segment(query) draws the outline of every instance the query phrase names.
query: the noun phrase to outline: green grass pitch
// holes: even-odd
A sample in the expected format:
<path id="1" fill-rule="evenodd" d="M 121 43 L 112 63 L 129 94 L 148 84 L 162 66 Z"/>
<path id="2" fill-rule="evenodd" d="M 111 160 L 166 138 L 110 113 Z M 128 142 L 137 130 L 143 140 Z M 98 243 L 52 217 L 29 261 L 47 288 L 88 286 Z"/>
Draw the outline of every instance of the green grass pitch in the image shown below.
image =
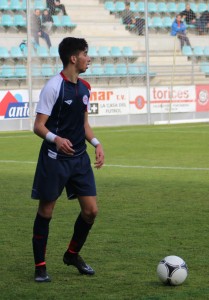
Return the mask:
<path id="1" fill-rule="evenodd" d="M 95 135 L 102 141 L 106 155 L 105 166 L 100 170 L 95 170 L 98 194 L 99 214 L 85 246 L 81 253 L 84 258 L 96 271 L 96 275 L 92 277 L 80 276 L 75 268 L 63 265 L 62 257 L 72 234 L 73 226 L 79 210 L 78 201 L 68 201 L 64 191 L 57 203 L 51 224 L 47 252 L 47 267 L 53 282 L 46 284 L 38 284 L 33 281 L 34 271 L 31 242 L 33 222 L 38 203 L 30 198 L 31 187 L 41 140 L 30 132 L 0 132 L 0 178 L 1 224 L 0 228 L 1 244 L 0 251 L 1 265 L 0 288 L 2 300 L 31 300 L 35 299 L 60 300 L 68 299 L 72 300 L 121 299 L 159 300 L 163 299 L 194 300 L 209 299 L 209 124 L 187 124 L 187 125 L 114 127 L 94 129 Z M 157 280 L 156 271 L 158 262 L 166 255 L 178 255 L 185 260 L 189 268 L 189 276 L 182 286 L 174 287 L 164 286 Z M 94 158 L 94 148 L 89 146 L 89 152 L 93 164 Z"/>

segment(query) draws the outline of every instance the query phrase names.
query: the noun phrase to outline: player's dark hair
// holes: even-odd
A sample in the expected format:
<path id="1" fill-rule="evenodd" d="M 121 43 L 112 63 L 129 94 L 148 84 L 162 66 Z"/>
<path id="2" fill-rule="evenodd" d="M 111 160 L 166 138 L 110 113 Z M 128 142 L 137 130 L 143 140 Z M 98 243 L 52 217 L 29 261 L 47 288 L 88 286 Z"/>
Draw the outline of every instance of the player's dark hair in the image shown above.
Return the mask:
<path id="1" fill-rule="evenodd" d="M 84 50 L 88 49 L 88 44 L 85 39 L 81 38 L 67 37 L 68 38 L 64 38 L 60 44 L 58 49 L 60 58 L 63 64 L 63 67 L 66 67 L 69 63 L 69 59 L 72 55 L 76 55 L 81 51 L 86 51 Z"/>

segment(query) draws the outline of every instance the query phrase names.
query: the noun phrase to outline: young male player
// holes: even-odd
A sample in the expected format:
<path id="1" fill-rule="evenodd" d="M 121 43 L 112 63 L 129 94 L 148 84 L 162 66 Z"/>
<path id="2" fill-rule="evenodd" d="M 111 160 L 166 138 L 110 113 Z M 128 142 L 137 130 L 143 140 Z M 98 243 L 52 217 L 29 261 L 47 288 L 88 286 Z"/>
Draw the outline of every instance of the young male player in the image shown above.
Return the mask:
<path id="1" fill-rule="evenodd" d="M 95 273 L 93 269 L 84 262 L 79 253 L 85 242 L 97 214 L 96 191 L 94 176 L 90 163 L 89 157 L 86 151 L 86 146 L 85 139 L 95 147 L 95 168 L 101 168 L 104 162 L 104 153 L 100 142 L 95 138 L 92 130 L 88 122 L 88 108 L 90 92 L 90 85 L 84 80 L 79 78 L 79 74 L 85 72 L 90 62 L 90 58 L 87 53 L 88 49 L 88 43 L 83 39 L 70 37 L 63 39 L 59 46 L 59 54 L 63 64 L 63 71 L 49 80 L 41 91 L 39 102 L 37 106 L 37 113 L 34 125 L 34 132 L 40 137 L 44 139 L 40 151 L 33 185 L 32 194 L 32 199 L 39 199 L 38 211 L 34 223 L 32 243 L 35 263 L 35 282 L 49 282 L 51 280 L 47 273 L 46 268 L 45 254 L 49 230 L 49 225 L 56 201 L 65 187 L 69 199 L 78 198 L 81 210 L 74 226 L 74 232 L 68 248 L 63 257 L 63 262 L 67 265 L 72 265 L 76 267 L 80 273 L 90 275 Z"/>

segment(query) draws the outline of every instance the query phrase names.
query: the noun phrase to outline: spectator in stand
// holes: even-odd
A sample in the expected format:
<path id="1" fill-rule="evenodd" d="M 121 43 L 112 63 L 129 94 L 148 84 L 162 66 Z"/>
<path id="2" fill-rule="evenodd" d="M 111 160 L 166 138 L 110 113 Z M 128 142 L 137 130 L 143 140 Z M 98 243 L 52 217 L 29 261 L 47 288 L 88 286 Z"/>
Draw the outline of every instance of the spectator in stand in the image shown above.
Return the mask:
<path id="1" fill-rule="evenodd" d="M 194 12 L 190 7 L 190 4 L 187 4 L 185 10 L 180 13 L 181 16 L 184 21 L 185 19 L 186 24 L 195 24 L 196 22 L 196 16 Z"/>
<path id="2" fill-rule="evenodd" d="M 63 15 L 67 15 L 67 13 L 64 5 L 60 3 L 60 0 L 48 0 L 46 1 L 47 5 L 47 6 L 49 10 L 50 15 L 55 15 L 56 13 L 56 11 L 57 9 L 62 11 Z"/>
<path id="3" fill-rule="evenodd" d="M 132 24 L 134 24 L 136 29 L 138 30 L 138 35 L 143 35 L 143 29 L 145 24 L 145 20 L 141 18 L 137 17 L 136 17 L 132 19 Z"/>
<path id="4" fill-rule="evenodd" d="M 126 2 L 126 6 L 125 10 L 122 13 L 122 20 L 123 24 L 126 24 L 128 29 L 132 29 L 133 28 L 129 25 L 134 25 L 134 28 L 136 28 L 138 32 L 138 35 L 143 35 L 143 29 L 145 22 L 145 20 L 135 16 L 134 11 L 133 13 L 130 9 L 130 2 Z"/>
<path id="5" fill-rule="evenodd" d="M 181 18 L 181 16 L 179 13 L 176 17 L 176 18 L 172 24 L 171 33 L 172 36 L 177 36 L 180 41 L 181 48 L 181 50 L 186 42 L 186 45 L 191 47 L 190 41 L 186 35 L 186 27 L 184 23 Z"/>
<path id="6" fill-rule="evenodd" d="M 126 2 L 125 6 L 125 10 L 122 13 L 122 18 L 123 24 L 129 25 L 133 24 L 132 23 L 133 18 L 135 18 L 135 14 L 130 10 L 130 2 Z"/>
<path id="7" fill-rule="evenodd" d="M 53 19 L 51 15 L 51 13 L 50 15 L 48 9 L 45 9 L 42 14 L 42 26 L 43 26 L 45 31 L 48 33 L 52 32 L 51 31 L 51 29 L 53 25 Z"/>
<path id="8" fill-rule="evenodd" d="M 39 9 L 35 9 L 35 10 L 31 18 L 31 28 L 32 34 L 34 37 L 35 42 L 39 47 L 39 37 L 43 38 L 46 42 L 49 49 L 51 46 L 51 42 L 48 34 L 44 31 L 43 31 L 41 23 L 41 19 L 40 17 L 41 13 Z"/>
<path id="9" fill-rule="evenodd" d="M 209 32 L 209 12 L 208 10 L 204 11 L 196 23 L 197 29 L 200 35 L 202 35 L 207 32 Z"/>

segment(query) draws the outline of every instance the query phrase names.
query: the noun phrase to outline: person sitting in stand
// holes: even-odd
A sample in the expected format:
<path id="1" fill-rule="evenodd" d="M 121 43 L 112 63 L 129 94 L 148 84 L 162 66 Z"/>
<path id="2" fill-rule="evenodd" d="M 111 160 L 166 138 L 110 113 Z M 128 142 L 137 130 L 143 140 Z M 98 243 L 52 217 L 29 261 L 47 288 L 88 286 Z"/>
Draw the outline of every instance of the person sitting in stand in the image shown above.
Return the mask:
<path id="1" fill-rule="evenodd" d="M 145 22 L 145 20 L 138 17 L 135 17 L 135 15 L 130 9 L 130 2 L 126 2 L 126 7 L 124 11 L 122 13 L 122 22 L 127 25 L 127 29 L 132 29 L 132 26 L 130 25 L 134 25 L 133 29 L 134 28 L 136 28 L 138 32 L 138 35 L 143 35 L 143 29 Z"/>
<path id="2" fill-rule="evenodd" d="M 41 20 L 40 15 L 41 14 L 40 9 L 35 9 L 34 13 L 32 14 L 31 21 L 31 31 L 35 41 L 36 45 L 39 46 L 39 37 L 43 38 L 46 42 L 49 49 L 51 46 L 51 42 L 49 36 L 42 28 Z"/>
<path id="3" fill-rule="evenodd" d="M 204 33 L 209 32 L 209 11 L 207 10 L 203 12 L 198 20 L 197 19 L 196 25 L 198 32 L 200 35 L 204 35 Z"/>
<path id="4" fill-rule="evenodd" d="M 47 0 L 46 3 L 47 3 L 47 7 L 49 10 L 50 15 L 55 15 L 57 10 L 57 9 L 62 11 L 63 15 L 67 15 L 67 13 L 64 5 L 60 3 L 60 0 Z"/>
<path id="5" fill-rule="evenodd" d="M 181 16 L 179 13 L 176 17 L 176 18 L 172 24 L 171 33 L 172 36 L 177 36 L 180 41 L 181 49 L 183 48 L 184 44 L 185 42 L 186 44 L 186 45 L 191 47 L 191 45 L 189 39 L 186 35 L 186 26 L 182 20 L 181 21 Z"/>
<path id="6" fill-rule="evenodd" d="M 185 10 L 180 13 L 181 16 L 184 21 L 185 19 L 186 24 L 195 24 L 196 22 L 196 15 L 192 9 L 190 8 L 190 4 L 187 4 Z"/>
<path id="7" fill-rule="evenodd" d="M 43 11 L 41 19 L 42 23 L 42 27 L 44 27 L 45 31 L 48 33 L 52 32 L 51 31 L 51 29 L 53 25 L 53 19 L 51 15 L 48 10 L 49 9 L 44 9 L 44 11 Z"/>

